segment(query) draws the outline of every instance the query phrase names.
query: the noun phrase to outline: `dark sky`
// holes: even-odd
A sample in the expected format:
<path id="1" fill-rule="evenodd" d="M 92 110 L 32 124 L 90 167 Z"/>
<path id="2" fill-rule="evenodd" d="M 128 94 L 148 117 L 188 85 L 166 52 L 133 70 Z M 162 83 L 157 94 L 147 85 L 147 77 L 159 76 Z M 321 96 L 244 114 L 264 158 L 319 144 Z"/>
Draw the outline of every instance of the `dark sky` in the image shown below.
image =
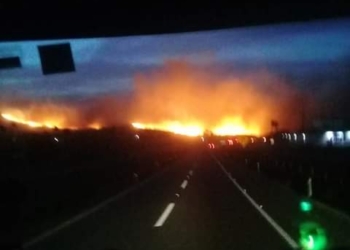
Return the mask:
<path id="1" fill-rule="evenodd" d="M 350 57 L 350 19 L 338 19 L 334 20 L 278 25 L 273 25 L 191 33 L 108 38 L 60 40 L 50 41 L 29 41 L 0 43 L 0 57 L 19 55 L 21 59 L 23 67 L 19 69 L 4 70 L 0 71 L 0 97 L 18 95 L 33 98 L 61 98 L 65 99 L 82 98 L 109 93 L 124 93 L 133 90 L 133 78 L 137 72 L 145 72 L 163 65 L 165 60 L 174 59 L 180 59 L 187 60 L 198 66 L 211 68 L 218 71 L 222 74 L 248 74 L 257 70 L 266 70 L 273 74 L 279 75 L 306 91 L 317 91 L 321 92 L 347 83 Z M 37 46 L 70 41 L 77 72 L 44 76 L 42 75 Z"/>

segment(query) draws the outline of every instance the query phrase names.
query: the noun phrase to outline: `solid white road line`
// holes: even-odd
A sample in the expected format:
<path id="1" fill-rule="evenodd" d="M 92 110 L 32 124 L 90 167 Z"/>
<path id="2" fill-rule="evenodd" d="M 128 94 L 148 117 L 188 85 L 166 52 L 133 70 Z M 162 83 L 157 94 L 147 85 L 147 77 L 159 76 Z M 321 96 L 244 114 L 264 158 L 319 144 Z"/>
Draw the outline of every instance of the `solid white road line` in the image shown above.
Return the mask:
<path id="1" fill-rule="evenodd" d="M 299 249 L 298 245 L 285 230 L 274 221 L 271 216 L 268 215 L 246 192 L 239 184 L 235 179 L 231 177 L 230 173 L 226 170 L 222 163 L 213 155 L 212 156 L 213 158 L 216 162 L 221 168 L 222 170 L 227 176 L 231 181 L 247 199 L 253 206 L 267 221 L 280 235 L 283 239 L 285 239 L 290 246 L 294 249 Z"/>
<path id="2" fill-rule="evenodd" d="M 181 185 L 181 188 L 184 189 L 185 189 L 188 184 L 188 181 L 186 180 L 184 180 Z"/>
<path id="3" fill-rule="evenodd" d="M 125 196 L 143 186 L 153 180 L 159 177 L 171 168 L 165 168 L 164 170 L 155 174 L 149 178 L 141 182 L 137 185 L 123 191 L 93 207 L 84 211 L 81 213 L 67 220 L 53 228 L 52 228 L 29 240 L 22 245 L 23 249 L 30 247 L 38 243 L 64 229 L 71 225 L 76 223 L 94 213 L 103 208 L 107 206 L 113 202 Z"/>
<path id="4" fill-rule="evenodd" d="M 169 203 L 168 205 L 162 214 L 154 225 L 154 227 L 161 227 L 164 223 L 172 211 L 175 205 L 175 203 Z"/>

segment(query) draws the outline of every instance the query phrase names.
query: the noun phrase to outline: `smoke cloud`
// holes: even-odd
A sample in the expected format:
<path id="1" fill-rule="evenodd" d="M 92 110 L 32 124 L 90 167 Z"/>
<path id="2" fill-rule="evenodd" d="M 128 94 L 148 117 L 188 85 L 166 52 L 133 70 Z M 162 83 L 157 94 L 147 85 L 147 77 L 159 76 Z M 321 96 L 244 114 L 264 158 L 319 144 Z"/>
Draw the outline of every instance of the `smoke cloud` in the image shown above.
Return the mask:
<path id="1" fill-rule="evenodd" d="M 178 121 L 186 123 L 199 123 L 206 129 L 210 129 L 223 122 L 237 121 L 249 127 L 258 127 L 261 133 L 269 132 L 271 119 L 278 121 L 281 127 L 291 129 L 300 127 L 300 116 L 301 108 L 300 104 L 301 92 L 287 84 L 284 80 L 265 71 L 254 72 L 238 77 L 233 74 L 225 75 L 207 66 L 203 67 L 183 60 L 169 60 L 159 67 L 150 71 L 136 74 L 133 83 L 133 92 L 129 95 L 118 93 L 90 98 L 82 102 L 73 102 L 38 100 L 29 100 L 24 97 L 14 99 L 2 98 L 0 105 L 1 112 L 16 115 L 28 120 L 53 124 L 58 127 L 88 127 L 93 124 L 103 126 L 110 126 L 134 122 L 155 123 L 166 121 Z"/>
<path id="2" fill-rule="evenodd" d="M 204 70 L 184 61 L 167 61 L 162 68 L 147 73 L 135 76 L 135 92 L 134 101 L 130 113 L 132 120 L 141 121 L 147 123 L 161 122 L 167 120 L 199 122 L 209 129 L 224 120 L 239 120 L 247 126 L 258 126 L 261 132 L 266 132 L 270 130 L 270 123 L 272 119 L 277 120 L 282 127 L 293 129 L 298 127 L 300 122 L 300 112 L 298 103 L 301 93 L 277 77 L 265 71 L 252 72 L 248 75 L 239 77 L 220 75 L 209 69 Z"/>

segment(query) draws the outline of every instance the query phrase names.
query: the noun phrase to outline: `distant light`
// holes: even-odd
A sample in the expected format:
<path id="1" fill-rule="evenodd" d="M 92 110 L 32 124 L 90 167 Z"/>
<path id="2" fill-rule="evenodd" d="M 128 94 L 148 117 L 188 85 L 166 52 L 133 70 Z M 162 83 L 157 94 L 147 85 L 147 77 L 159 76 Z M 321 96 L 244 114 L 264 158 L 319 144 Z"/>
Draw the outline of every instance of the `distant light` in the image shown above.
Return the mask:
<path id="1" fill-rule="evenodd" d="M 284 139 L 284 133 L 282 133 L 282 139 Z"/>
<path id="2" fill-rule="evenodd" d="M 249 138 L 251 139 L 251 143 L 254 143 L 254 138 Z"/>
<path id="3" fill-rule="evenodd" d="M 344 133 L 341 131 L 337 131 L 336 134 L 338 139 L 343 139 L 344 137 Z"/>
<path id="4" fill-rule="evenodd" d="M 136 134 L 135 137 L 138 141 L 140 138 L 138 134 Z"/>
<path id="5" fill-rule="evenodd" d="M 302 137 L 304 142 L 306 141 L 306 137 L 305 133 L 302 133 Z"/>
<path id="6" fill-rule="evenodd" d="M 308 212 L 312 210 L 313 206 L 311 205 L 313 204 L 308 201 L 301 201 L 300 204 L 300 210 L 304 212 Z"/>
<path id="7" fill-rule="evenodd" d="M 297 134 L 295 132 L 293 135 L 294 137 L 295 142 L 297 139 Z"/>
<path id="8" fill-rule="evenodd" d="M 210 144 L 209 142 L 208 146 L 211 150 L 212 147 L 211 142 Z"/>
<path id="9" fill-rule="evenodd" d="M 233 145 L 233 140 L 229 139 L 228 140 L 229 145 Z"/>
<path id="10" fill-rule="evenodd" d="M 346 131 L 346 136 L 347 140 L 350 140 L 350 131 Z"/>
<path id="11" fill-rule="evenodd" d="M 273 145 L 275 144 L 275 142 L 273 138 L 270 138 L 270 144 Z"/>
<path id="12" fill-rule="evenodd" d="M 54 137 L 54 139 L 56 142 L 60 142 L 59 141 L 57 137 Z"/>
<path id="13" fill-rule="evenodd" d="M 215 149 L 215 146 L 213 142 L 212 144 L 212 148 Z"/>
<path id="14" fill-rule="evenodd" d="M 291 134 L 288 134 L 288 140 L 291 140 Z"/>
<path id="15" fill-rule="evenodd" d="M 204 137 L 201 137 L 202 142 L 204 142 Z"/>
<path id="16" fill-rule="evenodd" d="M 266 143 L 267 139 L 266 141 L 266 137 L 263 137 L 263 142 Z"/>
<path id="17" fill-rule="evenodd" d="M 332 139 L 334 135 L 333 131 L 328 131 L 325 133 L 327 140 L 328 140 Z"/>
<path id="18" fill-rule="evenodd" d="M 334 135 L 333 131 L 327 131 L 326 133 L 325 131 L 325 136 L 328 141 L 333 139 Z"/>

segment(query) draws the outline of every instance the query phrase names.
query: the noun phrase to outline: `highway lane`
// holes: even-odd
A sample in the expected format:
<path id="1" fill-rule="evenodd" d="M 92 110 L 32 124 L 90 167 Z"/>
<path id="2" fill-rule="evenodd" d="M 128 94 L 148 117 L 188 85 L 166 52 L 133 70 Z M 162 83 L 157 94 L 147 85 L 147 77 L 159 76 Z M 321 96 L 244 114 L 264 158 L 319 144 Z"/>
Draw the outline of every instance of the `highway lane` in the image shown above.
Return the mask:
<path id="1" fill-rule="evenodd" d="M 251 163 L 252 159 L 242 156 L 241 152 L 231 152 L 228 156 L 221 150 L 216 150 L 215 155 L 231 174 L 247 191 L 257 202 L 263 206 L 264 210 L 268 212 L 293 238 L 299 240 L 302 225 L 306 222 L 314 222 L 324 229 L 326 233 L 328 249 L 350 249 L 350 238 L 348 237 L 350 230 L 350 217 L 339 211 L 317 201 L 311 200 L 313 207 L 312 211 L 309 213 L 302 212 L 300 208 L 300 203 L 306 198 L 296 194 L 292 189 L 276 181 L 272 180 L 265 175 L 263 167 L 255 161 Z M 251 166 L 249 169 L 246 160 L 246 158 Z"/>
<path id="2" fill-rule="evenodd" d="M 194 177 L 190 181 L 186 191 L 176 204 L 173 214 L 164 226 L 153 233 L 157 235 L 150 249 L 291 249 L 287 242 L 283 239 L 255 209 L 245 198 L 218 166 L 209 154 L 204 154 L 198 162 Z"/>
<path id="3" fill-rule="evenodd" d="M 209 152 L 190 152 L 156 179 L 149 182 L 142 187 L 115 201 L 96 212 L 64 228 L 53 235 L 35 244 L 26 247 L 26 249 L 91 249 L 95 250 L 110 249 L 259 249 L 290 249 L 291 247 L 261 215 L 232 183 L 208 153 Z"/>
<path id="4" fill-rule="evenodd" d="M 171 193 L 173 198 L 178 198 L 175 195 L 179 190 L 180 185 L 188 170 L 193 165 L 193 155 L 184 155 L 181 160 L 166 167 L 165 171 L 141 187 L 132 191 L 127 195 L 111 203 L 94 213 L 60 230 L 53 235 L 35 244 L 25 247 L 25 249 L 102 249 L 115 247 L 117 249 L 143 249 L 144 243 L 148 238 L 147 234 L 152 228 L 167 203 Z M 28 238 L 27 242 L 32 241 Z"/>

